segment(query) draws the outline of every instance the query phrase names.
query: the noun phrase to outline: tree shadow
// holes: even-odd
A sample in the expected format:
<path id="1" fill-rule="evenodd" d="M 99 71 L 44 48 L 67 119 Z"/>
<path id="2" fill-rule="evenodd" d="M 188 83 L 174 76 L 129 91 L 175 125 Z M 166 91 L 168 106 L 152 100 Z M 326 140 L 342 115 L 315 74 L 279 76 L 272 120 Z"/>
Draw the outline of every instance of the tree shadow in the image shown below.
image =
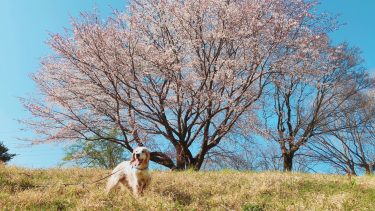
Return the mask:
<path id="1" fill-rule="evenodd" d="M 168 187 L 165 189 L 156 191 L 160 194 L 160 195 L 168 197 L 170 197 L 175 201 L 182 205 L 189 205 L 192 201 L 192 197 L 188 194 L 184 192 L 173 187 Z"/>

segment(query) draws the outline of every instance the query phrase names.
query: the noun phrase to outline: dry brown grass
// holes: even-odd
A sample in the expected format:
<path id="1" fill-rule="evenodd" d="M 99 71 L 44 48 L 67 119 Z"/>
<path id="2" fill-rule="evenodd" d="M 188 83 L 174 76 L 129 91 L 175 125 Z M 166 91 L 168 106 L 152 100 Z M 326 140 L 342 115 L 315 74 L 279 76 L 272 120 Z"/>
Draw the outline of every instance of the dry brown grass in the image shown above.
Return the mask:
<path id="1" fill-rule="evenodd" d="M 85 187 L 79 186 L 64 186 L 63 183 L 76 183 L 93 181 L 106 175 L 110 171 L 99 169 L 83 169 L 77 168 L 63 169 L 34 170 L 1 166 L 0 171 L 0 210 L 140 210 L 373 210 L 375 206 L 375 177 L 354 177 L 350 179 L 344 176 L 294 173 L 268 172 L 257 173 L 253 172 L 240 172 L 227 170 L 219 171 L 195 172 L 191 171 L 181 172 L 166 172 L 156 171 L 152 172 L 152 184 L 143 197 L 135 198 L 128 191 L 124 192 L 118 191 L 106 196 L 104 192 L 104 182 Z M 38 187 L 47 184 L 52 185 L 47 187 Z"/>

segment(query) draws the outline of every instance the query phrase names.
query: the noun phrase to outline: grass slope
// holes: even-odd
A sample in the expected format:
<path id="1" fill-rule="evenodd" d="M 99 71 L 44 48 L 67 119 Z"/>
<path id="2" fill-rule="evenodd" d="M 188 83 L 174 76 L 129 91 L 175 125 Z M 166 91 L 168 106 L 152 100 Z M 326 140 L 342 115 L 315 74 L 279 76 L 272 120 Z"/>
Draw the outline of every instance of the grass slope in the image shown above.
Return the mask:
<path id="1" fill-rule="evenodd" d="M 0 166 L 0 210 L 139 210 L 371 210 L 375 209 L 375 177 L 366 176 L 349 178 L 344 176 L 294 173 L 268 172 L 257 173 L 253 172 L 240 172 L 227 170 L 211 172 L 167 172 L 153 171 L 151 185 L 143 197 L 135 198 L 127 191 L 123 192 L 118 191 L 106 196 L 104 192 L 105 181 L 85 187 L 79 186 L 64 186 L 63 183 L 73 183 L 85 181 L 93 181 L 106 175 L 110 171 L 99 169 L 82 169 L 78 168 L 64 169 L 32 170 L 12 167 Z M 39 187 L 47 184 L 53 185 L 46 187 Z"/>

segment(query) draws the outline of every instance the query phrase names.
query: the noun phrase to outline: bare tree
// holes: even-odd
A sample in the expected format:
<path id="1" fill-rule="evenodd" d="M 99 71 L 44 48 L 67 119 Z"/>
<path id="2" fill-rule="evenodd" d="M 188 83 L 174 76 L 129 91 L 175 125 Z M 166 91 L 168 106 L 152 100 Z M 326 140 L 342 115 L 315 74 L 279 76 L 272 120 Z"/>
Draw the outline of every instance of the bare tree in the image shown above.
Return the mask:
<path id="1" fill-rule="evenodd" d="M 254 166 L 256 167 L 255 170 L 259 170 L 264 171 L 264 170 L 271 171 L 283 171 L 283 159 L 279 144 L 275 142 L 265 142 L 268 144 L 263 144 L 256 149 L 255 154 L 256 157 L 254 158 L 253 162 L 255 162 Z M 305 150 L 306 149 L 302 149 L 294 155 L 293 166 L 293 170 L 300 172 L 316 172 L 315 166 L 319 163 L 312 158 L 311 157 L 310 152 Z"/>
<path id="2" fill-rule="evenodd" d="M 314 4 L 298 0 L 284 1 L 273 0 L 267 1 L 244 0 L 238 1 L 221 1 L 217 0 L 199 1 L 157 1 L 153 0 L 139 1 L 129 1 L 128 11 L 122 13 L 118 12 L 111 18 L 104 22 L 96 15 L 84 14 L 81 19 L 72 21 L 72 30 L 67 30 L 66 35 L 52 34 L 49 44 L 55 53 L 41 62 L 41 70 L 32 77 L 43 96 L 39 99 L 24 99 L 24 105 L 36 118 L 23 121 L 40 134 L 39 141 L 48 141 L 86 139 L 92 141 L 107 140 L 121 145 L 130 151 L 137 141 L 159 147 L 151 153 L 151 160 L 172 169 L 200 169 L 207 153 L 226 140 L 235 128 L 241 128 L 243 134 L 252 130 L 256 121 L 255 108 L 264 88 L 274 73 L 278 71 L 274 66 L 302 55 L 313 53 L 308 43 L 321 39 L 318 35 L 325 30 L 325 17 L 311 13 Z M 104 131 L 115 129 L 122 132 L 119 137 L 111 138 Z"/>
<path id="3" fill-rule="evenodd" d="M 375 168 L 375 139 L 374 135 L 375 113 L 374 100 L 372 96 L 362 94 L 358 94 L 354 99 L 347 103 L 351 110 L 349 111 L 345 110 L 338 113 L 341 117 L 339 121 L 327 126 L 331 132 L 325 136 L 318 138 L 309 148 L 316 154 L 312 155 L 319 161 L 325 162 L 347 174 L 357 175 L 359 171 L 365 172 L 367 174 L 372 174 Z M 343 127 L 340 125 L 344 126 L 342 130 L 332 130 L 329 128 Z"/>
<path id="4" fill-rule="evenodd" d="M 260 146 L 255 143 L 255 140 L 249 139 L 249 137 L 237 137 L 228 138 L 226 142 L 218 146 L 209 152 L 207 154 L 203 166 L 204 169 L 225 169 L 229 168 L 239 170 L 257 170 L 258 168 L 259 156 L 258 151 Z M 251 147 L 248 146 L 251 145 Z"/>
<path id="5" fill-rule="evenodd" d="M 336 114 L 340 111 L 349 111 L 345 103 L 361 90 L 368 86 L 367 76 L 360 66 L 360 61 L 358 58 L 358 50 L 350 48 L 345 44 L 334 47 L 315 42 L 311 43 L 311 47 L 317 46 L 318 50 L 316 55 L 310 54 L 307 61 L 299 58 L 287 65 L 279 68 L 291 68 L 303 73 L 311 69 L 316 69 L 316 72 L 322 72 L 325 74 L 310 74 L 309 77 L 301 77 L 297 74 L 293 75 L 289 74 L 280 74 L 269 90 L 269 95 L 265 95 L 263 114 L 266 128 L 265 136 L 279 144 L 283 161 L 283 167 L 284 171 L 291 171 L 293 167 L 293 160 L 297 152 L 304 148 L 313 137 L 320 136 L 335 131 L 339 131 L 345 128 L 339 127 L 326 128 L 326 126 L 337 121 L 342 117 Z"/>

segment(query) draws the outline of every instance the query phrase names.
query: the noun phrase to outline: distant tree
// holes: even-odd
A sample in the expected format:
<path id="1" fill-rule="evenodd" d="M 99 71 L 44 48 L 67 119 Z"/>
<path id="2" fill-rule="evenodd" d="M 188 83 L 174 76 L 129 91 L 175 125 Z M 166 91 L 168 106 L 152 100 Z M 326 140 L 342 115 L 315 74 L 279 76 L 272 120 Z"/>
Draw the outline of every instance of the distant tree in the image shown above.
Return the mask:
<path id="1" fill-rule="evenodd" d="M 8 153 L 8 149 L 1 141 L 0 143 L 0 162 L 4 162 L 5 163 L 11 160 L 16 154 L 10 154 Z"/>
<path id="2" fill-rule="evenodd" d="M 264 95 L 264 110 L 263 112 L 266 138 L 274 141 L 279 144 L 280 149 L 283 160 L 283 171 L 291 171 L 293 168 L 293 162 L 296 155 L 308 145 L 313 138 L 344 129 L 346 125 L 336 125 L 336 127 L 326 127 L 339 120 L 343 117 L 337 114 L 340 112 L 351 112 L 350 108 L 346 106 L 346 102 L 353 98 L 358 92 L 369 87 L 370 81 L 366 73 L 362 69 L 358 51 L 349 47 L 345 44 L 340 45 L 335 47 L 322 44 L 318 42 L 310 43 L 311 48 L 317 48 L 319 53 L 304 55 L 310 58 L 315 58 L 316 62 L 306 62 L 304 58 L 298 57 L 295 61 L 291 61 L 279 67 L 281 69 L 293 69 L 297 72 L 302 73 L 311 72 L 310 69 L 315 69 L 316 73 L 320 72 L 323 74 L 311 74 L 307 77 L 305 74 L 302 78 L 299 74 L 281 74 L 277 76 L 277 80 L 272 83 L 267 95 Z M 322 40 L 319 42 L 328 42 Z"/>
<path id="3" fill-rule="evenodd" d="M 125 159 L 124 154 L 125 148 L 115 143 L 102 140 L 90 141 L 81 139 L 75 143 L 66 147 L 66 154 L 63 160 L 67 162 L 73 162 L 81 166 L 90 167 L 100 167 L 110 169 L 115 167 L 119 163 Z M 111 136 L 115 138 L 115 134 L 116 133 L 112 132 Z"/>
<path id="4" fill-rule="evenodd" d="M 254 141 L 247 138 L 242 138 L 237 137 L 236 139 L 228 140 L 228 142 L 207 153 L 205 161 L 202 168 L 207 169 L 227 169 L 229 168 L 239 170 L 257 170 L 257 164 L 258 158 L 256 153 L 258 149 L 255 145 Z M 251 143 L 252 147 L 249 147 L 249 143 Z"/>
<path id="5" fill-rule="evenodd" d="M 241 169 L 253 170 L 262 171 L 283 171 L 283 159 L 281 151 L 278 143 L 272 142 L 260 143 L 265 140 L 258 140 L 259 143 L 254 144 L 252 147 L 246 147 L 246 149 L 242 150 L 240 154 L 241 161 Z M 294 156 L 293 169 L 299 172 L 315 172 L 314 168 L 318 162 L 311 158 L 307 156 L 305 156 L 306 150 L 302 151 Z M 230 164 L 237 164 L 234 162 L 230 162 Z"/>
<path id="6" fill-rule="evenodd" d="M 317 161 L 328 163 L 340 172 L 343 172 L 347 174 L 356 175 L 360 172 L 364 172 L 367 174 L 372 174 L 375 170 L 375 109 L 373 96 L 362 94 L 360 94 L 350 101 L 346 103 L 351 108 L 349 112 L 346 110 L 342 110 L 336 114 L 341 117 L 339 121 L 333 122 L 327 126 L 326 130 L 331 132 L 324 136 L 318 138 L 308 147 L 315 153 L 311 155 L 318 160 Z M 330 128 L 336 128 L 340 126 L 343 130 L 333 130 Z"/>

